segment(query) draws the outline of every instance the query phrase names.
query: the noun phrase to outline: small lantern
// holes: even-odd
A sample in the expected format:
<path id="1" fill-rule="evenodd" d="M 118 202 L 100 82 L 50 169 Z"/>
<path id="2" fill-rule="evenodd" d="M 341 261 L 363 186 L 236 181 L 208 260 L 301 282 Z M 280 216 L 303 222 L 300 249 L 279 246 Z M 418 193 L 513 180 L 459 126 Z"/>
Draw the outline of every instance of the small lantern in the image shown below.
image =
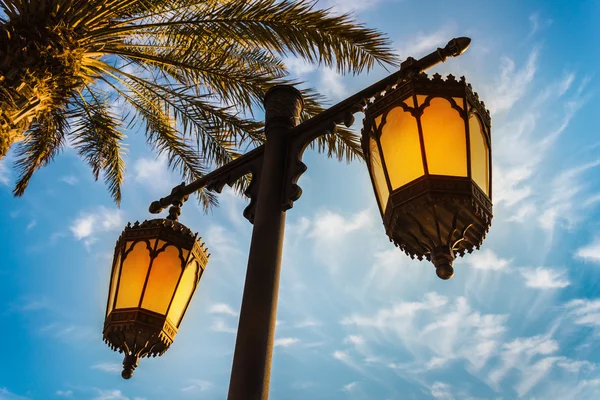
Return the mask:
<path id="1" fill-rule="evenodd" d="M 438 73 L 431 80 L 423 73 L 400 83 L 367 104 L 362 139 L 362 145 L 387 235 L 393 242 L 410 256 L 432 261 L 440 278 L 449 279 L 454 275 L 452 264 L 456 254 L 462 255 L 480 246 L 490 226 L 492 215 L 491 190 L 491 121 L 489 112 L 464 78 L 457 80 L 450 74 L 445 81 Z"/>
<path id="2" fill-rule="evenodd" d="M 103 334 L 105 342 L 113 349 L 125 354 L 123 378 L 127 379 L 131 378 L 140 358 L 161 355 L 169 348 L 176 334 L 208 261 L 209 255 L 206 248 L 190 230 L 178 222 L 167 219 L 156 219 L 140 223 L 128 224 L 116 244 Z"/>

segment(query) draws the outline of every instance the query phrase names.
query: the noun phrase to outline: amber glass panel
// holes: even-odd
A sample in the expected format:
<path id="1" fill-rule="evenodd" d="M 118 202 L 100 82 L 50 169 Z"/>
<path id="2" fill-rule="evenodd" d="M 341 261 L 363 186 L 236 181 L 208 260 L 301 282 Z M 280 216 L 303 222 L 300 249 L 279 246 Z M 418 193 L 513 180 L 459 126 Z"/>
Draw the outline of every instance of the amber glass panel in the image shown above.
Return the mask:
<path id="1" fill-rule="evenodd" d="M 176 293 L 168 313 L 169 320 L 178 328 L 187 305 L 193 294 L 194 293 L 199 266 L 197 261 L 191 261 L 185 269 L 180 282 L 177 288 Z"/>
<path id="2" fill-rule="evenodd" d="M 169 246 L 163 251 L 153 261 L 142 303 L 142 308 L 165 315 L 167 313 L 168 306 L 175 291 L 176 286 L 183 269 L 178 249 L 173 246 Z"/>
<path id="3" fill-rule="evenodd" d="M 480 120 L 477 116 L 473 115 L 469 118 L 470 141 L 471 157 L 471 170 L 472 178 L 479 187 L 489 196 L 489 151 Z"/>
<path id="4" fill-rule="evenodd" d="M 464 109 L 464 99 L 460 97 L 453 97 L 453 99 L 456 103 L 456 105 L 462 109 Z"/>
<path id="5" fill-rule="evenodd" d="M 369 143 L 370 153 L 370 166 L 377 194 L 377 199 L 384 214 L 389 196 L 389 191 L 385 176 L 385 174 L 377 144 L 375 140 L 371 138 Z"/>
<path id="6" fill-rule="evenodd" d="M 417 123 L 416 119 L 409 113 L 403 111 L 401 107 L 396 107 L 389 112 L 387 116 L 380 140 L 384 158 L 391 184 L 393 190 L 416 179 L 424 174 L 424 170 L 419 137 Z"/>
<path id="7" fill-rule="evenodd" d="M 419 106 L 419 107 L 423 105 L 428 96 L 426 95 L 417 95 L 417 106 Z"/>
<path id="8" fill-rule="evenodd" d="M 121 269 L 121 249 L 120 247 L 115 258 L 115 263 L 113 267 L 110 286 L 108 306 L 107 309 L 107 316 L 113 310 L 114 306 L 114 301 L 116 293 L 117 286 L 119 274 Z"/>
<path id="9" fill-rule="evenodd" d="M 137 243 L 123 261 L 117 299 L 116 308 L 138 307 L 150 262 L 150 255 L 145 242 L 142 241 Z"/>
<path id="10" fill-rule="evenodd" d="M 433 98 L 429 106 L 424 109 L 424 113 L 421 117 L 421 121 L 423 132 L 429 174 L 467 177 L 466 135 L 465 130 L 465 122 L 461 117 L 458 111 L 452 108 L 450 102 L 442 98 Z"/>

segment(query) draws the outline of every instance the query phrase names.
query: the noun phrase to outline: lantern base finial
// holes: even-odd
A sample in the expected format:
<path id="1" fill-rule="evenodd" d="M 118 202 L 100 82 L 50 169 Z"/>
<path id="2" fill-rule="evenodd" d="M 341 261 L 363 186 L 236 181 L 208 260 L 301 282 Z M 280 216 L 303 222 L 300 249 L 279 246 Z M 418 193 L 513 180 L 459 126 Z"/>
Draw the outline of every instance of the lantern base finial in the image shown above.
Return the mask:
<path id="1" fill-rule="evenodd" d="M 432 250 L 431 255 L 431 260 L 434 265 L 436 269 L 436 274 L 440 279 L 445 280 L 452 278 L 454 274 L 454 270 L 452 264 L 455 258 L 454 253 L 449 246 L 445 245 L 446 246 L 440 246 Z"/>
<path id="2" fill-rule="evenodd" d="M 135 368 L 138 366 L 139 362 L 139 357 L 132 355 L 126 355 L 123 362 L 123 370 L 121 376 L 125 379 L 130 379 L 133 375 Z"/>

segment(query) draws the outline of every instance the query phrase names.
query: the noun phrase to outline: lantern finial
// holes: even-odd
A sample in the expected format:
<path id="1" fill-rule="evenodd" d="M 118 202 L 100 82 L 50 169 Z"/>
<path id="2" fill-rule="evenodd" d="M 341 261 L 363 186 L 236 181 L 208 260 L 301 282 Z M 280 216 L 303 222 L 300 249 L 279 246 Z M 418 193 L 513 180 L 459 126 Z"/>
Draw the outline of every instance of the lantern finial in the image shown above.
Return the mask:
<path id="1" fill-rule="evenodd" d="M 123 362 L 123 370 L 121 376 L 125 379 L 130 379 L 133 375 L 135 369 L 139 364 L 139 362 L 140 358 L 134 355 L 126 355 Z"/>

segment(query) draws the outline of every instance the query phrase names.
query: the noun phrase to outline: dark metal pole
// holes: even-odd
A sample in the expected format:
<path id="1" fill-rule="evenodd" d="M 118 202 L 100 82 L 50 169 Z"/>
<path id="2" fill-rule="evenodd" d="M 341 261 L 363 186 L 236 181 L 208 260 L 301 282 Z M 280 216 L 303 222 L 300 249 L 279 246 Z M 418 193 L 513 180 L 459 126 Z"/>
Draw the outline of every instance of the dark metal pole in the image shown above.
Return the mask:
<path id="1" fill-rule="evenodd" d="M 276 86 L 269 90 L 264 99 L 265 111 L 265 126 L 266 142 L 248 263 L 229 389 L 228 400 L 268 400 L 274 335 L 285 220 L 285 213 L 282 208 L 288 152 L 289 133 L 298 123 L 303 104 L 300 92 L 291 86 Z"/>

